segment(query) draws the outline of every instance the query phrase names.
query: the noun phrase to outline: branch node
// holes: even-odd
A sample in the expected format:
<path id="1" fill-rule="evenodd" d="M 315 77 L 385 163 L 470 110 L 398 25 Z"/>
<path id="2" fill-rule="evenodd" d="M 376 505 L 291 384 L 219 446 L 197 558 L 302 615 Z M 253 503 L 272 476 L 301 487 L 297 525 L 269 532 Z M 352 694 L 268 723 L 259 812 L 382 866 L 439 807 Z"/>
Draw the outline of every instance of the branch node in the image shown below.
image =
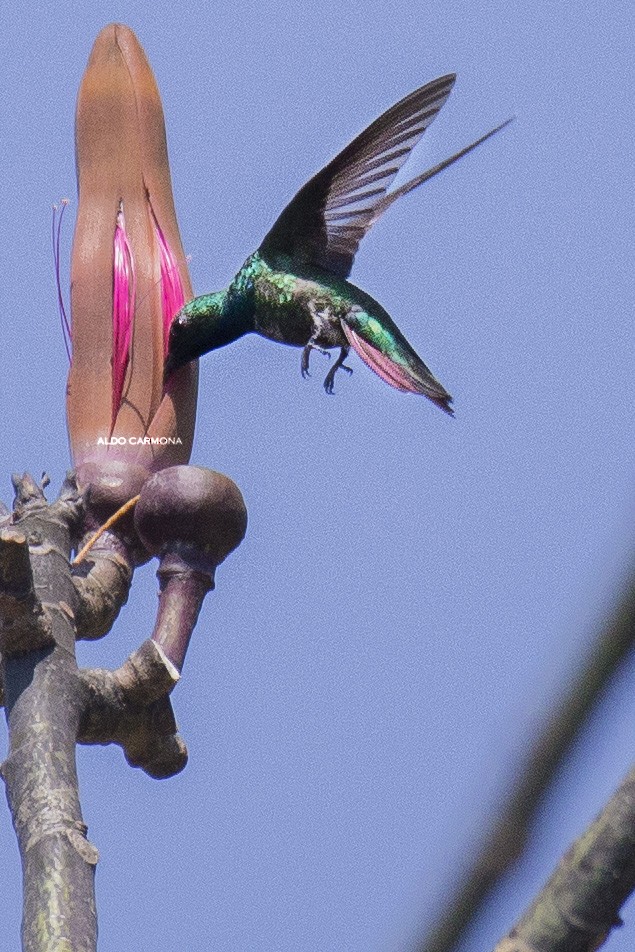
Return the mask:
<path id="1" fill-rule="evenodd" d="M 79 823 L 73 827 L 67 828 L 66 833 L 68 840 L 84 861 L 91 865 L 96 865 L 99 859 L 99 850 L 86 838 L 86 832 L 87 828 L 82 824 L 84 830 L 79 829 Z"/>
<path id="2" fill-rule="evenodd" d="M 121 553 L 108 547 L 94 547 L 89 558 L 74 570 L 72 577 L 73 584 L 79 597 L 76 616 L 77 638 L 81 640 L 94 640 L 102 637 L 109 632 L 122 607 L 127 601 L 133 574 L 133 567 L 130 561 Z"/>
<path id="3" fill-rule="evenodd" d="M 179 672 L 156 643 L 149 638 L 114 672 L 101 669 L 82 669 L 80 676 L 88 688 L 88 703 L 81 721 L 78 741 L 87 744 L 102 744 L 115 743 L 122 747 L 127 761 L 132 766 L 139 767 L 155 779 L 171 776 L 183 769 L 187 761 L 187 749 L 182 739 L 178 736 L 176 722 L 168 695 L 179 680 Z"/>
<path id="4" fill-rule="evenodd" d="M 33 479 L 29 474 L 26 473 L 21 476 L 18 474 L 13 474 L 11 478 L 12 484 L 15 492 L 14 503 L 14 512 L 20 512 L 26 505 L 37 503 L 41 505 L 46 505 L 46 500 L 42 488 Z"/>
<path id="5" fill-rule="evenodd" d="M 15 528 L 11 527 L 0 530 L 0 649 L 5 658 L 49 647 L 55 644 L 50 620 L 35 592 L 28 542 L 25 534 Z"/>
<path id="6" fill-rule="evenodd" d="M 149 704 L 171 693 L 180 678 L 180 674 L 159 645 L 151 639 L 147 639 L 124 663 L 120 668 L 113 672 L 113 678 L 131 704 Z"/>

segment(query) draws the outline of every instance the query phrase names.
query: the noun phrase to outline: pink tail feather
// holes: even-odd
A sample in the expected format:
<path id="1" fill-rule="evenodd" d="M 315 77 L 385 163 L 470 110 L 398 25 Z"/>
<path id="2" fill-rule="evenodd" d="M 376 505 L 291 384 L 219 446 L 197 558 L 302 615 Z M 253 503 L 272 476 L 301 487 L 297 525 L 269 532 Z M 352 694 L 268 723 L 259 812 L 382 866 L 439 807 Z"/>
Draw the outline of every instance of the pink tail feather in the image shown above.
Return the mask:
<path id="1" fill-rule="evenodd" d="M 431 380 L 429 384 L 419 379 L 406 368 L 396 363 L 364 339 L 342 320 L 342 327 L 349 343 L 368 367 L 372 370 L 383 380 L 397 390 L 424 395 L 446 412 L 453 416 L 453 411 L 450 405 L 451 398 L 439 384 L 435 387 Z"/>

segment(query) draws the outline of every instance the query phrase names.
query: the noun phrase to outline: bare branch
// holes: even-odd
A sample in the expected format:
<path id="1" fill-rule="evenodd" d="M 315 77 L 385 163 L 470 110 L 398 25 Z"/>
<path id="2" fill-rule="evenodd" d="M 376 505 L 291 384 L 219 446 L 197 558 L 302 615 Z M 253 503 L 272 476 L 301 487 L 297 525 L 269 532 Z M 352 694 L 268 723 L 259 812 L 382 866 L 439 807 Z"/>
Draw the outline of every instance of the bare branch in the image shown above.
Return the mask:
<path id="1" fill-rule="evenodd" d="M 188 566 L 179 556 L 164 556 L 157 574 L 160 584 L 159 606 L 152 639 L 170 659 L 179 671 L 182 669 L 189 643 L 205 596 L 214 586 L 209 574 L 197 571 Z"/>
<path id="2" fill-rule="evenodd" d="M 14 499 L 14 512 L 17 518 L 21 517 L 23 508 L 28 505 L 33 509 L 34 505 L 38 504 L 44 507 L 47 505 L 42 486 L 37 484 L 29 474 L 25 473 L 21 476 L 15 473 L 11 475 L 11 479 L 15 494 Z"/>
<path id="3" fill-rule="evenodd" d="M 29 554 L 29 548 L 26 536 L 16 527 L 0 529 L 0 649 L 6 658 L 22 653 L 52 646 L 54 642 L 50 623 L 36 594 Z"/>
<path id="4" fill-rule="evenodd" d="M 27 952 L 41 952 L 66 945 L 89 951 L 96 946 L 96 921 L 94 895 L 94 869 L 98 853 L 87 840 L 79 802 L 75 750 L 80 715 L 86 701 L 84 688 L 77 674 L 75 655 L 74 607 L 76 598 L 69 571 L 70 527 L 76 514 L 71 500 L 48 507 L 42 491 L 30 477 L 15 478 L 16 499 L 14 521 L 25 542 L 11 538 L 9 549 L 19 554 L 11 556 L 19 591 L 25 591 L 28 574 L 24 560 L 26 539 L 30 544 L 32 587 L 46 609 L 54 646 L 7 656 L 3 648 L 2 665 L 10 748 L 2 772 L 22 860 L 24 888 L 22 947 Z"/>
<path id="5" fill-rule="evenodd" d="M 570 682 L 570 686 L 538 735 L 533 748 L 499 817 L 494 820 L 467 874 L 428 937 L 418 947 L 418 952 L 451 952 L 479 913 L 483 904 L 495 886 L 523 853 L 536 812 L 565 755 L 581 732 L 607 684 L 631 652 L 635 641 L 635 578 L 632 578 L 623 597 L 608 623 L 599 632 L 587 656 Z"/>
<path id="6" fill-rule="evenodd" d="M 604 943 L 612 928 L 621 924 L 619 910 L 635 887 L 635 769 L 633 769 L 596 819 L 565 855 L 549 881 L 517 924 L 496 947 L 495 952 L 592 952 Z"/>
<path id="7" fill-rule="evenodd" d="M 133 576 L 134 566 L 126 548 L 119 543 L 116 537 L 108 536 L 101 544 L 93 547 L 89 557 L 73 570 L 73 581 L 78 597 L 78 602 L 76 622 L 78 640 L 94 640 L 102 637 L 110 631 L 121 609 L 127 600 Z"/>
<path id="8" fill-rule="evenodd" d="M 113 672 L 101 669 L 84 669 L 79 673 L 87 689 L 89 698 L 80 723 L 78 741 L 85 744 L 104 744 L 115 743 L 122 747 L 128 762 L 156 778 L 171 776 L 183 769 L 187 761 L 187 749 L 179 735 L 168 696 L 180 678 L 179 672 L 158 645 L 149 638 L 120 668 Z"/>

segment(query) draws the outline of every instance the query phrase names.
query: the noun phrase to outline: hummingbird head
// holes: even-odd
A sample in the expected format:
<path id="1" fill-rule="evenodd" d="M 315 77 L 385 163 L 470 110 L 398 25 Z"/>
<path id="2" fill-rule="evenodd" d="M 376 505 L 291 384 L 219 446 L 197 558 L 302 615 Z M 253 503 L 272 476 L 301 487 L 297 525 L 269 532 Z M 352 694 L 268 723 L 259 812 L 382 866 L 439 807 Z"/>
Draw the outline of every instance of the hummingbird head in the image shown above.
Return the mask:
<path id="1" fill-rule="evenodd" d="M 173 372 L 191 360 L 199 356 L 195 351 L 193 344 L 191 327 L 192 319 L 187 317 L 184 307 L 174 318 L 170 326 L 167 355 L 164 364 L 164 383 Z"/>
<path id="2" fill-rule="evenodd" d="M 170 327 L 167 354 L 164 366 L 164 380 L 167 380 L 174 370 L 210 351 L 230 343 L 251 329 L 240 309 L 233 305 L 226 290 L 196 297 L 187 303 L 175 316 Z"/>

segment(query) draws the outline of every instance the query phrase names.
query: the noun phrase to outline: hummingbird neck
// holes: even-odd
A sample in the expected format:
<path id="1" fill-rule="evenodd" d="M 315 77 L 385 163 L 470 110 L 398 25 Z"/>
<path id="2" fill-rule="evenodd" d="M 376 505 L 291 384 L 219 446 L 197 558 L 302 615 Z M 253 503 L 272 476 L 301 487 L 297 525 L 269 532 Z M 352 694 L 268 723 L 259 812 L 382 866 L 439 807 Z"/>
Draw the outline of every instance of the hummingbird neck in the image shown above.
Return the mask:
<path id="1" fill-rule="evenodd" d="M 253 329 L 253 309 L 248 307 L 245 301 L 225 289 L 195 298 L 184 307 L 182 313 L 187 324 L 188 349 L 196 358 L 211 350 L 227 345 Z"/>

